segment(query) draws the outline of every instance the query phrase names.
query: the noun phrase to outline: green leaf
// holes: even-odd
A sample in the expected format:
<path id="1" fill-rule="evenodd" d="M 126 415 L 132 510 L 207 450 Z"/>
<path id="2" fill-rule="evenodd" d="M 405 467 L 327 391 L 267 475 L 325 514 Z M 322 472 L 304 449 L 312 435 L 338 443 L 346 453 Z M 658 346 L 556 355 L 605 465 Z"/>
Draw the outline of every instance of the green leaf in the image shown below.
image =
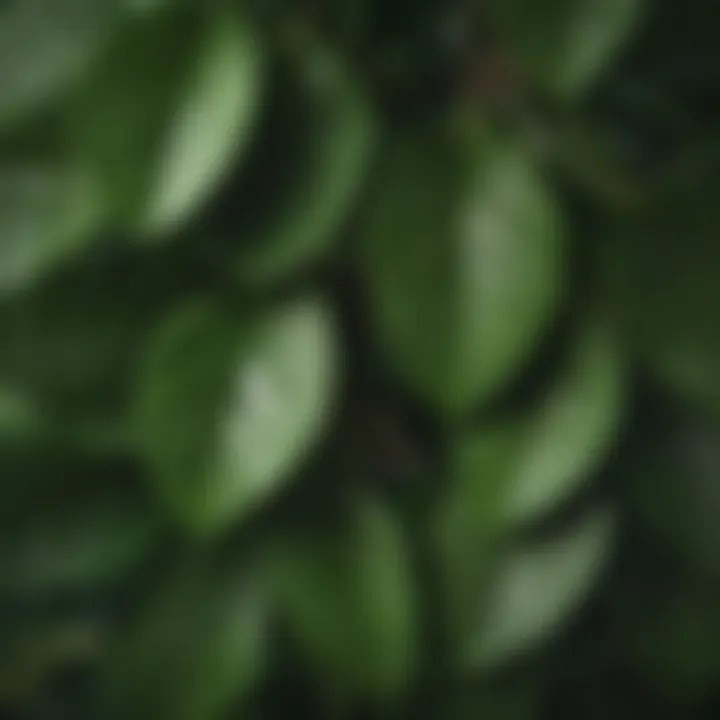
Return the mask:
<path id="1" fill-rule="evenodd" d="M 88 175 L 68 162 L 44 160 L 40 162 L 0 160 L 0 296 L 27 289 L 65 260 L 71 258 L 96 238 L 105 218 L 105 203 Z"/>
<path id="2" fill-rule="evenodd" d="M 160 267 L 146 260 L 139 264 L 135 256 L 111 255 L 64 267 L 0 307 L 0 379 L 7 413 L 15 412 L 15 421 L 8 415 L 8 431 L 12 431 L 12 422 L 21 430 L 23 413 L 28 431 L 65 437 L 84 434 L 86 430 L 95 435 L 127 422 L 127 400 L 136 360 L 147 334 L 172 300 L 178 296 L 179 286 L 190 287 L 166 262 Z"/>
<path id="3" fill-rule="evenodd" d="M 259 105 L 262 82 L 262 60 L 260 44 L 254 30 L 231 17 L 219 16 L 209 23 L 181 101 L 175 108 L 170 131 L 161 144 L 156 173 L 141 221 L 142 230 L 155 234 L 177 226 L 187 217 L 206 205 L 219 184 L 227 177 L 233 161 L 242 156 L 251 139 Z"/>
<path id="4" fill-rule="evenodd" d="M 0 541 L 0 594 L 6 598 L 36 598 L 47 600 L 50 595 L 93 592 L 114 586 L 147 559 L 157 546 L 163 526 L 155 513 L 132 495 L 115 492 L 108 492 L 82 499 L 74 504 L 57 505 L 23 518 L 21 524 L 15 519 L 6 522 Z"/>
<path id="5" fill-rule="evenodd" d="M 235 707 L 246 702 L 265 668 L 267 647 L 267 606 L 266 594 L 254 571 L 230 567 L 220 567 L 206 558 L 177 567 L 163 582 L 159 590 L 127 628 L 123 628 L 105 666 L 102 681 L 105 718 L 171 718 L 177 720 L 222 720 Z"/>
<path id="6" fill-rule="evenodd" d="M 631 505 L 647 530 L 670 550 L 697 570 L 716 575 L 720 572 L 720 527 L 717 522 L 720 503 L 717 478 L 720 467 L 719 427 L 713 421 L 681 408 L 666 408 L 658 410 L 653 422 L 630 450 L 626 462 L 618 471 L 624 485 L 629 488 Z"/>
<path id="7" fill-rule="evenodd" d="M 0 10 L 0 128 L 6 128 L 22 121 L 63 97 L 86 75 L 106 44 L 118 16 L 116 0 L 10 0 Z"/>
<path id="8" fill-rule="evenodd" d="M 535 352 L 556 312 L 563 285 L 564 247 L 562 222 L 556 201 L 530 157 L 512 141 L 482 137 L 464 143 L 444 132 L 395 138 L 385 150 L 359 242 L 377 333 L 399 376 L 422 397 L 447 414 L 463 413 L 493 396 L 513 381 Z"/>
<path id="9" fill-rule="evenodd" d="M 264 80 L 262 49 L 256 31 L 243 20 L 215 9 L 173 8 L 130 23 L 76 101 L 68 116 L 68 135 L 77 155 L 88 165 L 115 204 L 118 223 L 146 241 L 171 234 L 206 207 L 212 195 L 247 151 L 259 111 Z"/>
<path id="10" fill-rule="evenodd" d="M 522 412 L 503 420 L 486 422 L 479 430 L 464 431 L 455 443 L 453 456 L 454 486 L 448 490 L 448 505 L 441 519 L 456 536 L 463 533 L 481 537 L 495 531 L 504 532 L 545 516 L 576 493 L 588 480 L 606 457 L 619 434 L 625 406 L 625 382 L 616 339 L 606 323 L 589 318 L 578 332 L 556 376 L 537 402 Z"/>
<path id="11" fill-rule="evenodd" d="M 506 663 L 549 640 L 564 628 L 586 601 L 606 568 L 613 539 L 614 522 L 611 513 L 602 510 L 582 519 L 558 536 L 515 549 L 501 561 L 496 575 L 488 581 L 484 599 L 477 605 L 475 617 L 467 619 L 467 624 L 458 637 L 459 664 L 464 670 L 471 671 Z"/>
<path id="12" fill-rule="evenodd" d="M 656 203 L 637 216 L 626 219 L 624 224 L 602 247 L 608 295 L 614 300 L 616 317 L 624 325 L 628 347 L 635 351 L 642 365 L 660 385 L 693 402 L 712 409 L 720 409 L 720 331 L 719 294 L 714 270 L 720 261 L 720 246 L 717 241 L 716 162 L 711 172 L 697 174 L 691 183 L 680 189 L 672 189 L 659 196 Z"/>
<path id="13" fill-rule="evenodd" d="M 254 284 L 278 282 L 312 264 L 336 241 L 356 201 L 375 148 L 376 120 L 368 100 L 341 59 L 322 47 L 314 47 L 288 59 L 289 67 L 277 93 L 276 102 L 262 140 L 264 149 L 258 155 L 256 164 L 248 168 L 245 211 L 250 215 L 243 230 L 238 262 L 238 275 L 243 283 Z"/>
<path id="14" fill-rule="evenodd" d="M 525 72 L 545 89 L 563 98 L 576 96 L 593 84 L 607 67 L 625 47 L 639 23 L 644 5 L 643 0 L 553 0 L 541 3 L 530 0 L 491 0 L 488 9 L 500 36 Z"/>
<path id="15" fill-rule="evenodd" d="M 333 323 L 327 308 L 316 298 L 304 298 L 253 316 L 213 302 L 197 301 L 173 315 L 151 345 L 138 383 L 136 430 L 153 483 L 173 514 L 188 528 L 198 532 L 221 530 L 238 521 L 277 494 L 319 439 L 328 419 L 336 383 L 337 363 Z"/>
<path id="16" fill-rule="evenodd" d="M 294 639 L 309 662 L 324 676 L 332 678 L 339 693 L 359 693 L 382 702 L 391 701 L 406 689 L 415 667 L 417 607 L 407 539 L 395 516 L 377 498 L 361 495 L 330 523 L 321 521 L 303 531 L 291 533 L 275 550 L 270 566 L 280 609 Z"/>

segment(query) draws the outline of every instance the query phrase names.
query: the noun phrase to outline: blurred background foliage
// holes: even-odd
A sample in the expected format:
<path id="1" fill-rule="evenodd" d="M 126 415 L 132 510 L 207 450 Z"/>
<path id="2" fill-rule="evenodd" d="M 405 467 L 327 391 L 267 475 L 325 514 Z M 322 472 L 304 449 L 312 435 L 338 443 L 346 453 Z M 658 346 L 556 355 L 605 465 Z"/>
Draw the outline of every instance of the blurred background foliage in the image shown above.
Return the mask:
<path id="1" fill-rule="evenodd" d="M 719 3 L 710 0 L 268 0 L 4 0 L 0 10 L 0 717 L 28 720 L 327 718 L 539 719 L 713 718 L 720 712 L 720 143 Z"/>

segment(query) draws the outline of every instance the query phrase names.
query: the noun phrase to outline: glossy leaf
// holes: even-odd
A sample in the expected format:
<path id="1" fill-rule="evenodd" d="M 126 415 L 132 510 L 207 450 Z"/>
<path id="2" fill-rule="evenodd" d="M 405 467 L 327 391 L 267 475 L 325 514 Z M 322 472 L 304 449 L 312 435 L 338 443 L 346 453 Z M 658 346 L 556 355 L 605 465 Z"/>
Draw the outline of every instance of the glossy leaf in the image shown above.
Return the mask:
<path id="1" fill-rule="evenodd" d="M 517 144 L 485 137 L 462 140 L 440 132 L 394 139 L 385 150 L 359 243 L 377 333 L 398 374 L 416 392 L 440 410 L 454 414 L 466 412 L 507 386 L 532 357 L 554 316 L 562 290 L 564 247 L 562 223 L 556 201 L 531 159 Z"/>
<path id="2" fill-rule="evenodd" d="M 581 332 L 556 385 L 543 400 L 532 422 L 532 427 L 516 468 L 516 481 L 508 488 L 507 515 L 516 522 L 542 514 L 577 491 L 608 456 L 622 428 L 626 399 L 623 366 L 615 336 L 607 325 L 590 323 Z"/>
<path id="3" fill-rule="evenodd" d="M 644 4 L 641 0 L 553 0 L 541 4 L 530 0 L 491 0 L 489 10 L 501 37 L 525 72 L 543 87 L 562 97 L 572 97 L 587 89 L 602 73 L 625 47 L 639 23 Z"/>
<path id="4" fill-rule="evenodd" d="M 171 512 L 187 527 L 200 533 L 221 530 L 243 518 L 278 493 L 320 438 L 331 409 L 336 379 L 337 363 L 333 323 L 326 307 L 315 298 L 306 298 L 254 315 L 212 302 L 199 302 L 177 312 L 159 332 L 150 349 L 137 389 L 136 433 L 155 486 Z"/>
<path id="5" fill-rule="evenodd" d="M 241 157 L 250 141 L 259 106 L 262 82 L 262 56 L 259 41 L 251 28 L 241 24 L 231 17 L 217 17 L 208 27 L 181 101 L 175 107 L 168 136 L 162 142 L 155 176 L 143 215 L 140 220 L 143 231 L 158 233 L 174 227 L 206 205 L 212 193 L 228 174 L 234 159 Z"/>
<path id="6" fill-rule="evenodd" d="M 544 516 L 568 499 L 582 487 L 606 458 L 620 432 L 625 404 L 624 374 L 615 337 L 605 323 L 590 320 L 578 333 L 557 376 L 534 405 L 509 419 L 484 423 L 480 430 L 465 431 L 456 442 L 453 455 L 455 484 L 450 492 L 446 523 L 457 535 L 462 529 L 474 535 L 512 529 Z M 484 522 L 488 528 L 476 527 Z"/>
<path id="7" fill-rule="evenodd" d="M 258 156 L 256 165 L 248 168 L 248 194 L 253 206 L 243 208 L 251 215 L 242 234 L 238 263 L 238 276 L 243 283 L 252 284 L 277 282 L 311 265 L 337 240 L 357 199 L 375 148 L 376 120 L 369 102 L 341 58 L 321 47 L 317 47 L 289 59 L 285 79 L 281 86 L 263 141 L 268 150 Z M 282 165 L 284 178 L 278 183 L 277 166 Z"/>
<path id="8" fill-rule="evenodd" d="M 135 21 L 114 44 L 69 112 L 68 133 L 76 154 L 94 172 L 116 209 L 117 223 L 143 241 L 171 234 L 200 212 L 246 151 L 260 107 L 263 78 L 262 52 L 253 29 L 237 17 L 215 10 L 180 7 L 166 10 Z"/>
<path id="9" fill-rule="evenodd" d="M 325 525 L 290 535 L 276 550 L 271 566 L 280 609 L 290 630 L 302 653 L 319 672 L 333 678 L 341 694 L 359 692 L 382 702 L 391 701 L 406 689 L 415 666 L 417 608 L 407 539 L 395 516 L 375 498 L 358 496 L 352 506 L 329 528 Z"/>
<path id="10" fill-rule="evenodd" d="M 236 568 L 220 568 L 205 560 L 205 568 L 191 563 L 175 570 L 112 647 L 104 672 L 103 681 L 105 717 L 118 719 L 132 716 L 145 718 L 164 717 L 180 720 L 222 720 L 234 708 L 246 702 L 264 671 L 267 651 L 267 605 L 265 592 L 253 571 Z"/>
<path id="11" fill-rule="evenodd" d="M 603 510 L 581 519 L 559 536 L 514 549 L 500 564 L 496 575 L 488 584 L 485 597 L 474 619 L 460 636 L 458 650 L 460 665 L 467 671 L 486 668 L 516 659 L 520 653 L 532 650 L 560 632 L 588 599 L 606 568 L 612 546 L 614 523 L 611 515 Z"/>

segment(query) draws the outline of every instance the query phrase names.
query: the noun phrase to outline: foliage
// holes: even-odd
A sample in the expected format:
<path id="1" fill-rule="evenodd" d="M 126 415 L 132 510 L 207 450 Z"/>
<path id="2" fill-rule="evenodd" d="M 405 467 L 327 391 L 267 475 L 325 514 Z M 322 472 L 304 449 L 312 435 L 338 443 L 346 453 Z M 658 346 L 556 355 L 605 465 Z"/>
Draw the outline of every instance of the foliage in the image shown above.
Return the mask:
<path id="1" fill-rule="evenodd" d="M 716 37 L 720 8 L 706 0 L 344 0 L 11 0 L 0 5 L 0 616 L 0 708 L 17 718 L 397 718 L 714 717 L 720 704 L 720 238 L 717 118 L 720 63 Z"/>

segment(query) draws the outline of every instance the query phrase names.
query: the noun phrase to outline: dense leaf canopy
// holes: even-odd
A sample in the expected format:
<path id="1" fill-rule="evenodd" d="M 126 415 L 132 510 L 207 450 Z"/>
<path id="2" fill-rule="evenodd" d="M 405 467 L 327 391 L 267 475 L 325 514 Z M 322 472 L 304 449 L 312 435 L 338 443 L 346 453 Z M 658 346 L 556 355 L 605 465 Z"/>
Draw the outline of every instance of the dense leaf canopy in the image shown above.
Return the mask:
<path id="1" fill-rule="evenodd" d="M 233 720 L 237 718 L 395 719 L 714 718 L 720 713 L 720 55 L 720 3 L 709 0 L 29 0 L 4 0 L 0 10 L 0 716 L 33 720 Z"/>

